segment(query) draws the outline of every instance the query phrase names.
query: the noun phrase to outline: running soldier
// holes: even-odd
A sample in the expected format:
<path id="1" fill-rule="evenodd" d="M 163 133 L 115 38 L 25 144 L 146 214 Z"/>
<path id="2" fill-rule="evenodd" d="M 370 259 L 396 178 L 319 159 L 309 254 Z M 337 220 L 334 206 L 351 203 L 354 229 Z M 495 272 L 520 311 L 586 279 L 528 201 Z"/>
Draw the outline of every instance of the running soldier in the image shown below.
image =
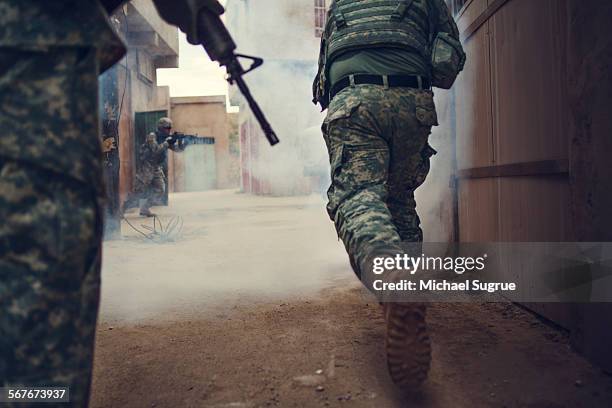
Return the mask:
<path id="1" fill-rule="evenodd" d="M 347 251 L 353 269 L 366 285 L 371 282 L 373 257 L 385 254 L 391 256 L 402 253 L 401 242 L 421 242 L 423 237 L 413 192 L 425 181 L 430 165 L 430 157 L 437 152 L 427 143 L 431 128 L 438 124 L 431 86 L 449 89 L 466 61 L 455 22 L 443 0 L 336 0 L 331 6 L 321 44 L 318 74 L 313 85 L 314 102 L 329 110 L 322 128 L 330 159 L 332 182 L 328 192 L 328 212 Z M 392 380 L 400 386 L 414 390 L 420 387 L 429 370 L 431 349 L 425 321 L 426 308 L 423 304 L 407 303 L 383 303 L 387 323 L 386 344 L 388 367 Z"/>

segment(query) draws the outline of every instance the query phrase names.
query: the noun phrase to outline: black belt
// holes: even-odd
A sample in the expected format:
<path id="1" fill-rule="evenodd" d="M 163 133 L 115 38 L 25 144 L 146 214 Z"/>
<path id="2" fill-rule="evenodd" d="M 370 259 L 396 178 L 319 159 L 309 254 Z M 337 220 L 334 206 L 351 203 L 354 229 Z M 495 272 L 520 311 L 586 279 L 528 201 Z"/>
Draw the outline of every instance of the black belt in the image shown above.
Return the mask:
<path id="1" fill-rule="evenodd" d="M 387 86 L 390 88 L 397 87 L 404 87 L 420 89 L 428 89 L 432 87 L 429 79 L 424 77 L 408 75 L 390 75 L 386 76 L 366 74 L 356 74 L 352 76 L 354 80 L 354 85 L 365 84 L 369 84 Z M 341 91 L 351 85 L 351 77 L 349 76 L 337 81 L 332 87 L 330 93 L 330 100 Z M 387 83 L 384 82 L 386 77 Z"/>

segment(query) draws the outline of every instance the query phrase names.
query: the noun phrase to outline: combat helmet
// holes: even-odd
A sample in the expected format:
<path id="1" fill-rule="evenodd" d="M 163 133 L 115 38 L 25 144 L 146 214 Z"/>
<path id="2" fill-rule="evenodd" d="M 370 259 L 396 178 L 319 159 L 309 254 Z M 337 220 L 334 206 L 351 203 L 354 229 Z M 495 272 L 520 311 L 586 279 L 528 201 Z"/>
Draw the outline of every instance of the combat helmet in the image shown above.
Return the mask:
<path id="1" fill-rule="evenodd" d="M 172 121 L 171 119 L 166 117 L 163 117 L 159 119 L 158 124 L 158 128 L 172 129 Z"/>

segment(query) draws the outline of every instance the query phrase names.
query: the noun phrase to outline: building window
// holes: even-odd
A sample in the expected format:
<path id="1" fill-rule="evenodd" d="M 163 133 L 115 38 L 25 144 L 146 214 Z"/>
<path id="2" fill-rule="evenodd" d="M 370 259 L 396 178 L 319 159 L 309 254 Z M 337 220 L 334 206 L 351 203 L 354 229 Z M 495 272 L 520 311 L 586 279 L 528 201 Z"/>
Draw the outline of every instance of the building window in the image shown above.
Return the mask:
<path id="1" fill-rule="evenodd" d="M 321 37 L 325 27 L 326 19 L 326 0 L 314 0 L 315 4 L 314 3 L 315 19 L 315 37 Z"/>
<path id="2" fill-rule="evenodd" d="M 155 81 L 155 68 L 151 56 L 147 53 L 138 49 L 137 54 L 137 66 L 138 78 L 152 85 Z"/>
<path id="3" fill-rule="evenodd" d="M 454 16 L 456 16 L 463 7 L 468 1 L 469 0 L 446 0 L 446 2 L 449 8 L 453 15 Z"/>

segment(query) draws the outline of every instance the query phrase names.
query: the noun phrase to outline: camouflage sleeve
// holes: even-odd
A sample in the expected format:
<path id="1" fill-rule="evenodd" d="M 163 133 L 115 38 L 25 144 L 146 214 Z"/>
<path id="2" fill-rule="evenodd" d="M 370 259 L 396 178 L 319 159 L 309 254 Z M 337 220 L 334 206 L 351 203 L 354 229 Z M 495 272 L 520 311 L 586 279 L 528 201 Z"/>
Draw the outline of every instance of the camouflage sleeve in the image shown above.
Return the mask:
<path id="1" fill-rule="evenodd" d="M 447 33 L 453 38 L 458 41 L 460 41 L 460 35 L 455 21 L 447 5 L 444 0 L 434 0 L 435 6 L 437 10 L 437 31 L 438 33 L 442 32 Z"/>
<path id="2" fill-rule="evenodd" d="M 155 141 L 150 141 L 152 142 L 147 142 L 145 145 L 147 150 L 151 157 L 157 159 L 163 155 L 168 149 L 168 143 L 164 142 L 160 144 Z"/>
<path id="3" fill-rule="evenodd" d="M 168 150 L 169 146 L 168 142 L 164 142 L 160 144 L 154 143 L 155 145 L 153 152 L 157 155 L 162 155 Z"/>

